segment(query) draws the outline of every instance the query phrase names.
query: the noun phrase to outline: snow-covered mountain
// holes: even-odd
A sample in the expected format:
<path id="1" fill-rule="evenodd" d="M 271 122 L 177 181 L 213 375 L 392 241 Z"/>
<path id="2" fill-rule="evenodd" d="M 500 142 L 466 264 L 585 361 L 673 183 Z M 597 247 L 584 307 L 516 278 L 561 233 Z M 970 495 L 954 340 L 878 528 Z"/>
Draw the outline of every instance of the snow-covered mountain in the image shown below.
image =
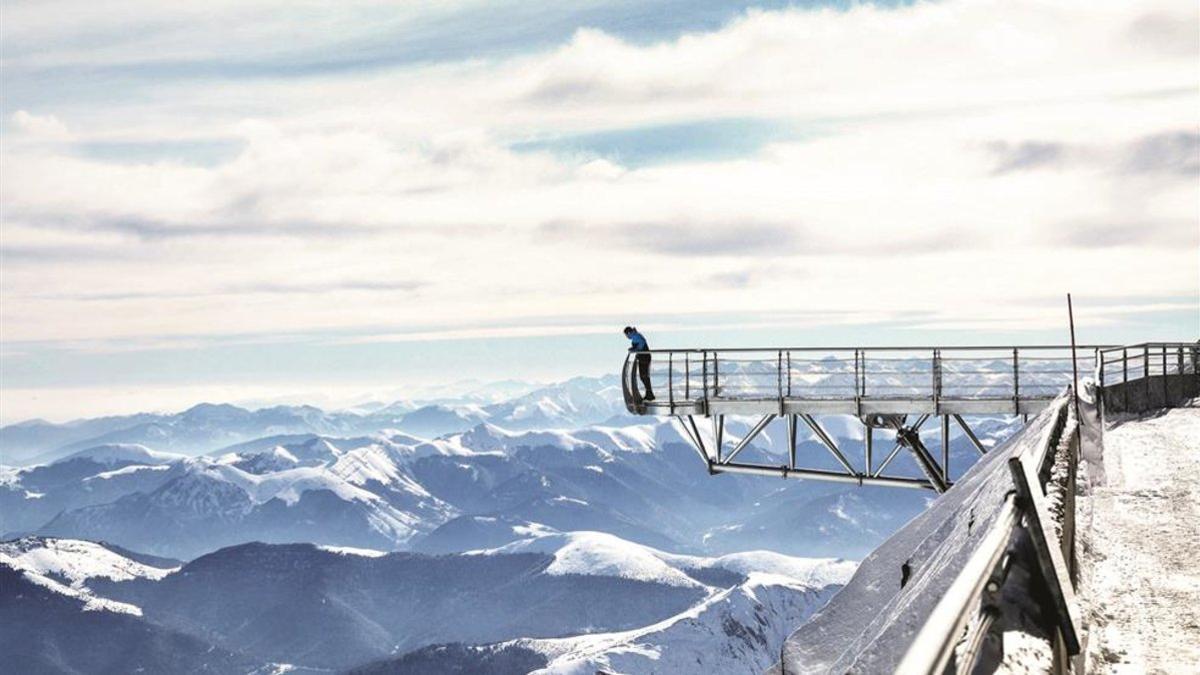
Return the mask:
<path id="1" fill-rule="evenodd" d="M 0 543 L 0 647 L 6 672 L 23 673 L 78 672 L 249 672 L 259 664 L 214 646 L 200 637 L 165 628 L 145 620 L 141 607 L 107 597 L 92 590 L 95 582 L 158 581 L 178 568 L 179 563 L 135 554 L 113 546 L 81 541 L 30 538 Z"/>
<path id="2" fill-rule="evenodd" d="M 231 663 L 265 665 L 286 662 L 302 668 L 343 669 L 440 644 L 493 645 L 466 649 L 473 659 L 502 643 L 541 655 L 540 667 L 621 665 L 622 672 L 641 672 L 655 658 L 661 663 L 685 663 L 698 657 L 705 666 L 771 663 L 783 634 L 819 607 L 853 571 L 854 564 L 836 560 L 806 560 L 762 552 L 716 558 L 673 555 L 601 533 L 541 533 L 504 547 L 444 557 L 336 547 L 252 544 L 223 549 L 185 564 L 139 556 L 104 544 L 34 537 L 0 543 L 0 594 L 19 593 L 24 620 L 43 627 L 65 620 L 60 604 L 69 600 L 75 614 L 102 613 L 125 617 L 138 631 L 116 622 L 104 650 L 137 649 L 133 642 L 148 632 L 186 641 L 179 660 L 154 672 L 183 672 L 207 662 L 196 650 L 203 643 L 212 651 L 217 672 L 249 672 L 223 667 Z M 45 663 L 54 653 L 31 648 L 27 663 Z M 406 672 L 449 672 L 440 668 Z M 30 588 L 46 589 L 30 597 Z"/>
<path id="3" fill-rule="evenodd" d="M 287 462 L 292 453 L 282 448 L 247 457 L 193 458 L 178 460 L 167 471 L 172 476 L 149 490 L 131 492 L 109 503 L 89 505 L 63 511 L 37 529 L 41 535 L 98 538 L 158 554 L 189 558 L 220 547 L 247 541 L 314 541 L 334 545 L 376 547 L 390 550 L 457 514 L 453 507 L 432 496 L 401 469 L 387 446 L 372 446 L 335 454 L 324 462 L 313 467 Z"/>
<path id="4" fill-rule="evenodd" d="M 330 545 L 446 552 L 498 546 L 519 539 L 530 528 L 602 531 L 658 548 L 713 554 L 764 547 L 795 555 L 862 555 L 925 506 L 928 495 L 918 492 L 795 481 L 780 483 L 744 476 L 708 476 L 670 421 L 560 430 L 512 431 L 488 423 L 430 440 L 393 430 L 361 436 L 282 435 L 246 442 L 204 457 L 186 458 L 132 445 L 108 445 L 85 449 L 47 465 L 8 470 L 0 478 L 0 532 L 106 539 L 131 548 L 187 559 L 220 547 L 255 540 L 271 542 L 309 541 Z M 768 462 L 782 451 L 776 430 L 768 430 L 742 456 Z M 961 437 L 952 440 L 953 465 L 964 467 L 977 456 Z M 834 462 L 821 445 L 812 439 L 800 443 L 799 452 L 813 462 Z M 829 417 L 825 424 L 850 449 L 857 428 Z M 1005 435 L 1010 424 L 984 421 L 976 425 L 986 441 Z M 727 431 L 733 439 L 745 431 L 746 423 L 731 419 Z M 916 473 L 902 454 L 892 467 Z"/>
<path id="5" fill-rule="evenodd" d="M 195 455 L 269 436 L 337 436 L 367 435 L 393 429 L 428 438 L 461 431 L 485 422 L 516 430 L 543 428 L 572 428 L 597 423 L 625 414 L 617 376 L 593 378 L 581 377 L 541 387 L 512 382 L 479 387 L 459 397 L 426 401 L 404 401 L 337 411 L 325 411 L 312 406 L 275 406 L 253 410 L 227 404 L 203 403 L 176 414 L 141 414 L 72 421 L 61 424 L 32 420 L 0 428 L 0 464 L 15 465 L 43 463 L 56 460 L 78 450 L 108 444 L 140 444 L 163 451 Z"/>

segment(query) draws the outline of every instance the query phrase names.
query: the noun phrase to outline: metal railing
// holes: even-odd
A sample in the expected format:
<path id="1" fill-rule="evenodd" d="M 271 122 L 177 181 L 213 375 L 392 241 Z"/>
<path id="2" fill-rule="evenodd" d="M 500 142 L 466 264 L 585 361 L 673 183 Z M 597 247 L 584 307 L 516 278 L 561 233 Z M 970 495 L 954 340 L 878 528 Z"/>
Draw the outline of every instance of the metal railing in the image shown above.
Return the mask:
<path id="1" fill-rule="evenodd" d="M 1024 525 L 1042 546 L 1036 546 L 1039 565 L 1047 579 L 1052 610 L 1059 614 L 1060 639 L 1077 640 L 1078 612 L 1074 597 L 1076 577 L 1073 501 L 1080 441 L 1077 422 L 1065 394 L 1046 413 L 1054 418 L 1036 445 L 1008 460 L 1011 472 L 1018 489 L 1007 494 L 986 535 L 915 634 L 896 672 L 917 673 L 971 672 L 985 639 L 1000 615 L 1001 593 L 1009 568 L 1015 532 Z M 1073 496 L 1069 504 L 1065 504 L 1061 522 L 1054 522 L 1045 503 L 1047 487 Z M 1058 477 L 1065 484 L 1045 486 L 1056 458 L 1068 465 L 1069 471 Z M 1078 652 L 1078 643 L 1066 646 L 1069 653 Z"/>
<path id="2" fill-rule="evenodd" d="M 1171 404 L 1172 402 L 1200 395 L 1200 343 L 1166 342 L 1150 342 L 1139 344 L 1100 349 L 1097 353 L 1096 379 L 1103 392 L 1106 409 L 1114 411 L 1132 411 Z"/>
<path id="3" fill-rule="evenodd" d="M 637 357 L 650 357 L 649 376 L 655 394 L 654 407 L 701 406 L 712 401 L 788 401 L 902 400 L 927 401 L 949 400 L 1000 401 L 1051 400 L 1066 385 L 1072 383 L 1072 356 L 1070 346 L 1025 346 L 824 348 L 817 347 L 783 348 L 674 349 L 629 353 L 624 364 L 623 388 L 627 407 L 631 412 L 644 412 L 643 388 L 636 369 Z M 1091 345 L 1077 348 L 1079 371 L 1093 372 L 1102 347 Z"/>

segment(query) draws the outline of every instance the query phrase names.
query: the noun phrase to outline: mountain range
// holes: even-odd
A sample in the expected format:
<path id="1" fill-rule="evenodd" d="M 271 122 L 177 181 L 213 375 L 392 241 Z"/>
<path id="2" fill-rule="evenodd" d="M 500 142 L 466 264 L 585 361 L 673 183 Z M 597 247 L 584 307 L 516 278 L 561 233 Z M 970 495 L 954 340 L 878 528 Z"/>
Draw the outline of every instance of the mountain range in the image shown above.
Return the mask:
<path id="1" fill-rule="evenodd" d="M 332 435 L 339 436 L 366 434 L 391 429 L 428 437 L 465 430 L 485 422 L 513 430 L 544 428 L 572 428 L 606 421 L 625 412 L 617 376 L 580 377 L 526 391 L 513 383 L 473 391 L 461 397 L 358 406 L 349 410 L 327 411 L 311 406 L 275 406 L 251 410 L 228 404 L 202 403 L 176 414 L 144 413 L 53 423 L 42 420 L 31 420 L 0 427 L 0 463 L 12 466 L 50 462 L 82 449 L 105 444 L 141 444 L 163 451 L 193 455 L 268 436 Z M 496 400 L 505 392 L 522 392 L 515 396 Z"/>
<path id="2" fill-rule="evenodd" d="M 333 413 L 298 406 L 307 427 L 263 423 L 283 410 L 201 405 L 172 417 L 132 416 L 133 424 L 65 442 L 59 428 L 32 452 L 54 459 L 0 469 L 0 619 L 0 648 L 22 672 L 116 671 L 257 673 L 296 672 L 760 672 L 776 661 L 783 638 L 825 603 L 864 555 L 927 506 L 932 492 L 724 474 L 709 476 L 673 420 L 626 416 L 611 378 L 578 378 L 504 399 L 443 401 L 420 406 L 386 405 Z M 766 464 L 782 462 L 787 450 L 783 425 L 772 425 L 739 456 Z M 818 419 L 853 461 L 861 448 L 864 428 L 855 419 L 832 416 Z M 985 444 L 996 445 L 1020 425 L 1000 417 L 970 420 Z M 835 468 L 835 461 L 816 438 L 802 438 L 796 452 L 813 466 Z M 955 435 L 950 446 L 953 474 L 958 476 L 979 456 L 965 438 Z M 731 443 L 747 433 L 750 421 L 730 417 L 725 430 Z M 891 470 L 918 476 L 918 468 L 902 452 Z M 67 424 L 91 434 L 114 418 Z M 937 453 L 941 442 L 933 431 L 925 441 Z M 162 444 L 143 444 L 152 428 Z"/>
<path id="3" fill-rule="evenodd" d="M 808 560 L 761 552 L 711 558 L 669 554 L 601 533 L 536 534 L 500 548 L 438 556 L 297 544 L 245 544 L 216 551 L 186 563 L 138 555 L 108 544 L 50 538 L 26 538 L 0 543 L 0 624 L 0 649 L 16 672 L 86 671 L 147 669 L 156 672 L 279 672 L 282 667 L 328 672 L 359 666 L 368 671 L 423 673 L 480 668 L 503 652 L 526 656 L 511 672 L 568 672 L 584 665 L 645 672 L 661 666 L 664 655 L 728 672 L 761 670 L 771 664 L 788 629 L 818 609 L 852 572 L 855 564 L 837 560 Z"/>

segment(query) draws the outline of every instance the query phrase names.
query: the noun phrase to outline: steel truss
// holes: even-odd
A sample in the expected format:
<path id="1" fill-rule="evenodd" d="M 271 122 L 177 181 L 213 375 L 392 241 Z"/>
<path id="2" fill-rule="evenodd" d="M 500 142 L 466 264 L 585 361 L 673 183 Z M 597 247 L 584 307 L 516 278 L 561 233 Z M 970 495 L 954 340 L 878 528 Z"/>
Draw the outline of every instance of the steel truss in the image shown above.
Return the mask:
<path id="1" fill-rule="evenodd" d="M 933 415 L 921 414 L 912 425 L 904 426 L 904 415 L 876 416 L 863 418 L 865 442 L 861 462 L 856 466 L 830 435 L 812 415 L 801 413 L 769 413 L 761 416 L 741 438 L 726 453 L 725 414 L 710 415 L 712 433 L 707 440 L 694 414 L 673 416 L 685 436 L 712 474 L 730 473 L 820 480 L 868 485 L 930 489 L 940 493 L 952 486 L 949 452 L 950 422 L 955 421 L 975 448 L 982 456 L 987 449 L 959 414 L 940 415 L 942 450 L 940 461 L 921 443 L 919 430 Z M 771 465 L 734 461 L 775 419 L 785 422 L 788 447 L 787 464 Z M 802 465 L 797 450 L 799 424 L 804 423 L 839 466 L 840 470 L 831 470 Z M 883 473 L 903 449 L 911 453 L 925 478 L 891 475 Z M 877 467 L 874 462 L 874 436 L 877 429 L 894 430 L 896 434 L 894 446 Z"/>

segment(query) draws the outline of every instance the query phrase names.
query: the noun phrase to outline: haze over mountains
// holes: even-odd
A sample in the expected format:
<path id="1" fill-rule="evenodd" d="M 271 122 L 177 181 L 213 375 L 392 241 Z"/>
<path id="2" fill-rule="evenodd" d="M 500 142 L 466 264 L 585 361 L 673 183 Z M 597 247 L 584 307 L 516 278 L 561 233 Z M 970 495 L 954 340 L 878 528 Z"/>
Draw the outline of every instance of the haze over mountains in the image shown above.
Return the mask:
<path id="1" fill-rule="evenodd" d="M 305 406 L 248 410 L 225 405 L 199 405 L 182 413 L 5 427 L 0 438 L 19 442 L 22 456 L 54 456 L 51 462 L 0 469 L 0 574 L 13 612 L 29 627 L 5 638 L 34 671 L 49 662 L 134 665 L 158 672 L 181 672 L 202 664 L 218 672 L 247 672 L 285 662 L 303 668 L 380 672 L 530 672 L 648 672 L 656 667 L 760 670 L 774 662 L 783 637 L 820 606 L 855 566 L 835 560 L 858 558 L 925 507 L 932 493 L 707 473 L 672 421 L 625 416 L 615 378 L 578 378 L 498 401 L 451 400 L 415 407 L 381 405 L 369 410 L 327 412 Z M 783 429 L 768 428 L 742 455 L 759 462 L 780 461 L 786 450 Z M 821 422 L 853 456 L 862 438 L 860 422 L 830 416 Z M 110 644 L 142 644 L 131 656 L 63 641 L 64 629 Z M 1012 421 L 974 419 L 974 430 L 990 444 L 1011 433 Z M 978 456 L 963 438 L 950 445 L 956 475 Z M 818 465 L 836 461 L 810 437 L 797 450 Z M 730 420 L 730 438 L 746 433 L 745 421 Z M 902 455 L 896 469 L 917 472 Z"/>

